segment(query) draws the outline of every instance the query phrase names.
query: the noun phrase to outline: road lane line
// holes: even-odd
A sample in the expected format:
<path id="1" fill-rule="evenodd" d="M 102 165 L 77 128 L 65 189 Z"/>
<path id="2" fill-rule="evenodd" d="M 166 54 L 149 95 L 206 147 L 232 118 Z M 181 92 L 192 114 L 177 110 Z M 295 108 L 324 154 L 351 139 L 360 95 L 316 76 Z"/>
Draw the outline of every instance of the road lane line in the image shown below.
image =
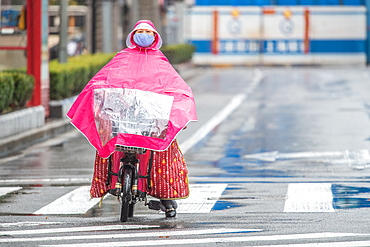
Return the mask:
<path id="1" fill-rule="evenodd" d="M 0 235 L 9 235 L 13 236 L 22 235 L 33 235 L 37 234 L 62 233 L 83 232 L 96 231 L 101 231 L 122 230 L 133 230 L 140 229 L 157 228 L 161 227 L 158 225 L 106 225 L 102 226 L 97 226 L 83 227 L 55 228 L 40 229 L 24 230 L 2 231 L 0 231 Z"/>
<path id="2" fill-rule="evenodd" d="M 78 188 L 59 198 L 42 208 L 32 214 L 83 214 L 87 212 L 92 207 L 99 203 L 100 198 L 95 198 L 91 199 L 90 194 L 90 186 L 82 186 Z"/>
<path id="3" fill-rule="evenodd" d="M 135 241 L 108 242 L 100 243 L 67 244 L 53 245 L 41 245 L 39 246 L 72 247 L 70 246 L 79 247 L 93 247 L 108 246 L 112 247 L 123 246 L 152 246 L 183 245 L 195 244 L 214 243 L 225 243 L 240 242 L 263 241 L 292 240 L 303 239 L 335 238 L 342 237 L 365 236 L 369 236 L 369 234 L 343 233 L 311 233 L 309 234 L 301 234 L 283 235 L 261 236 L 247 236 L 235 237 L 209 238 L 187 239 L 175 239 L 157 240 Z M 169 235 L 162 235 L 165 236 L 171 236 Z"/>
<path id="4" fill-rule="evenodd" d="M 91 199 L 89 190 L 91 186 L 82 186 L 68 193 L 33 213 L 33 214 L 52 215 L 80 214 L 84 214 L 91 208 L 98 204 L 100 200 L 99 198 L 95 198 Z M 226 182 L 219 184 L 192 184 L 188 186 L 191 192 L 188 198 L 178 202 L 179 206 L 178 213 L 209 213 L 227 186 Z"/>
<path id="5" fill-rule="evenodd" d="M 315 243 L 301 244 L 297 244 L 279 245 L 273 245 L 257 246 L 260 247 L 366 247 L 370 246 L 370 241 L 347 241 L 345 242 L 340 242 L 320 243 Z"/>
<path id="6" fill-rule="evenodd" d="M 264 230 L 256 229 L 238 229 L 223 228 L 219 229 L 207 229 L 191 230 L 169 231 L 156 231 L 152 232 L 130 233 L 103 234 L 101 235 L 81 235 L 71 236 L 43 237 L 21 238 L 10 238 L 6 239 L 0 238 L 0 243 L 21 242 L 27 242 L 50 241 L 62 241 L 79 240 L 102 239 L 107 239 L 130 238 L 139 238 L 148 237 L 171 236 L 205 235 L 214 234 L 223 234 L 242 233 L 259 232 Z M 107 226 L 100 226 L 100 231 L 107 230 L 121 230 L 125 229 L 125 226 L 121 226 L 121 228 L 117 228 L 118 226 L 114 226 L 115 228 L 111 229 L 107 228 Z M 63 232 L 68 228 L 62 228 Z M 106 242 L 106 246 L 110 246 L 110 244 Z M 73 230 L 73 228 L 69 228 L 69 229 Z M 53 230 L 52 228 L 47 230 Z M 56 233 L 60 233 L 57 230 Z M 158 225 L 154 227 L 159 227 Z"/>
<path id="7" fill-rule="evenodd" d="M 205 124 L 198 129 L 193 135 L 183 142 L 179 144 L 183 154 L 184 154 L 211 132 L 214 128 L 227 118 L 230 114 L 240 106 L 243 101 L 247 98 L 249 94 L 251 94 L 261 81 L 263 77 L 262 72 L 256 68 L 255 74 L 251 82 L 246 89 L 244 93 L 241 93 L 234 96 L 228 104 L 215 115 Z"/>
<path id="8" fill-rule="evenodd" d="M 236 109 L 237 109 L 246 98 L 246 94 L 242 93 L 237 95 L 233 97 L 229 103 L 206 123 L 202 126 L 190 137 L 185 141 L 179 144 L 180 147 L 183 154 L 184 154 L 200 141 L 206 136 L 218 125 L 225 119 Z"/>
<path id="9" fill-rule="evenodd" d="M 91 182 L 91 178 L 86 178 L 88 177 L 84 178 L 40 178 L 20 179 L 0 179 L 0 184 L 8 184 L 12 183 L 21 184 L 29 184 L 46 183 L 50 182 L 51 183 L 63 183 L 67 182 L 76 183 L 89 183 Z"/>
<path id="10" fill-rule="evenodd" d="M 0 196 L 3 196 L 9 193 L 17 191 L 24 188 L 20 187 L 0 187 Z"/>
<path id="11" fill-rule="evenodd" d="M 63 222 L 38 222 L 24 221 L 26 222 L 22 222 L 4 223 L 0 223 L 0 227 L 6 228 L 11 227 L 28 227 L 33 226 L 48 225 L 52 225 L 63 224 Z M 0 230 L 0 234 L 1 236 L 1 232 Z"/>
<path id="12" fill-rule="evenodd" d="M 179 200 L 178 203 L 179 207 L 177 211 L 179 213 L 210 213 L 213 207 L 220 197 L 228 185 L 223 183 L 221 184 L 204 184 L 190 185 L 190 193 L 188 199 Z"/>
<path id="13" fill-rule="evenodd" d="M 333 205 L 333 196 L 330 183 L 290 183 L 288 186 L 287 197 L 284 208 L 284 212 L 335 212 Z"/>

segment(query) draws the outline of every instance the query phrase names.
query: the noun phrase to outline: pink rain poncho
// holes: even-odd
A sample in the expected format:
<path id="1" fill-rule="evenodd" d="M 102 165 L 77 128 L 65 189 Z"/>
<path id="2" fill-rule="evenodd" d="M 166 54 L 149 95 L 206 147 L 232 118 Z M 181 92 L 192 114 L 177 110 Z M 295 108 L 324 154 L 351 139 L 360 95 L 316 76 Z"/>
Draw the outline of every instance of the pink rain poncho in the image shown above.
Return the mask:
<path id="1" fill-rule="evenodd" d="M 159 49 L 162 43 L 161 37 L 157 32 L 152 22 L 146 20 L 136 23 L 134 30 L 142 28 L 153 30 L 156 34 L 154 43 L 146 49 L 136 45 L 133 38 L 134 31 L 130 33 L 126 41 L 127 48 L 120 52 L 89 81 L 76 100 L 67 115 L 71 119 L 71 123 L 84 135 L 98 152 L 101 157 L 107 158 L 115 149 L 116 144 L 132 147 L 138 147 L 158 151 L 165 151 L 176 137 L 179 132 L 191 121 L 197 120 L 194 98 L 191 89 L 170 64 L 167 59 Z M 136 121 L 144 129 L 138 133 L 130 131 L 128 125 Z M 129 119 L 129 115 L 135 119 Z"/>

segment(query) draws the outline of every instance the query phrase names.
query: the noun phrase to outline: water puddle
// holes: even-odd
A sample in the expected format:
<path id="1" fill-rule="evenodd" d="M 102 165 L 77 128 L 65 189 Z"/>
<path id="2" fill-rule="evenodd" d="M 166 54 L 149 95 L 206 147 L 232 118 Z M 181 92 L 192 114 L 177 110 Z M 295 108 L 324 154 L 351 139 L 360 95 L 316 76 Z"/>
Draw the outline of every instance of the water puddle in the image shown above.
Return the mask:
<path id="1" fill-rule="evenodd" d="M 220 200 L 216 202 L 212 209 L 212 211 L 218 210 L 222 210 L 234 208 L 241 207 L 241 205 L 236 203 L 227 201 Z"/>
<path id="2" fill-rule="evenodd" d="M 333 201 L 333 205 L 334 209 L 342 209 L 365 208 L 370 207 L 370 188 L 364 187 L 347 186 L 334 184 L 332 185 Z"/>

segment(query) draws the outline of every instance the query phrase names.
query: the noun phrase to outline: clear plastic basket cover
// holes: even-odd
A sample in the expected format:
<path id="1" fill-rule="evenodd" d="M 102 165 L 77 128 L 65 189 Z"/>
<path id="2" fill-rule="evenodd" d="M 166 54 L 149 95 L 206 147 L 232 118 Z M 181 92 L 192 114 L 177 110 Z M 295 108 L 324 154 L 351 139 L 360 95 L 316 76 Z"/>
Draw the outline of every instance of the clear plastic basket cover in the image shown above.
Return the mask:
<path id="1" fill-rule="evenodd" d="M 134 89 L 112 88 L 100 88 L 94 90 L 94 113 L 96 126 L 103 145 L 113 138 L 119 133 L 123 133 L 146 136 L 163 139 L 165 139 L 169 122 L 169 118 L 174 98 L 173 96 L 164 95 L 151 92 Z"/>

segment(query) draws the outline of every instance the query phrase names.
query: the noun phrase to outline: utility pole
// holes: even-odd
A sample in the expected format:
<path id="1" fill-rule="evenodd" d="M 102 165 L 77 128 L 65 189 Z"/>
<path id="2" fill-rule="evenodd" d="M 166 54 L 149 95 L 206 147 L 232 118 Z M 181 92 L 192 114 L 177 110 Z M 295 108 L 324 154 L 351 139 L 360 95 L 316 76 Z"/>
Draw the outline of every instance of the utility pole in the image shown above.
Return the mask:
<path id="1" fill-rule="evenodd" d="M 102 49 L 104 53 L 110 53 L 113 51 L 112 46 L 112 22 L 113 24 L 112 12 L 113 8 L 112 7 L 113 3 L 109 0 L 106 0 L 102 2 L 102 31 L 103 45 Z"/>
<path id="2" fill-rule="evenodd" d="M 60 26 L 59 35 L 60 39 L 59 44 L 59 62 L 62 63 L 67 63 L 67 56 L 68 58 L 67 49 L 67 42 L 68 30 L 67 32 L 68 24 L 68 12 L 67 8 L 68 4 L 68 0 L 60 0 Z"/>
<path id="3" fill-rule="evenodd" d="M 370 64 L 370 0 L 365 0 L 365 6 L 367 11 L 366 12 L 366 20 L 367 18 L 366 25 L 367 38 L 366 41 L 366 63 L 369 64 Z"/>
<path id="4" fill-rule="evenodd" d="M 1 0 L 0 1 L 0 30 L 1 28 Z"/>

